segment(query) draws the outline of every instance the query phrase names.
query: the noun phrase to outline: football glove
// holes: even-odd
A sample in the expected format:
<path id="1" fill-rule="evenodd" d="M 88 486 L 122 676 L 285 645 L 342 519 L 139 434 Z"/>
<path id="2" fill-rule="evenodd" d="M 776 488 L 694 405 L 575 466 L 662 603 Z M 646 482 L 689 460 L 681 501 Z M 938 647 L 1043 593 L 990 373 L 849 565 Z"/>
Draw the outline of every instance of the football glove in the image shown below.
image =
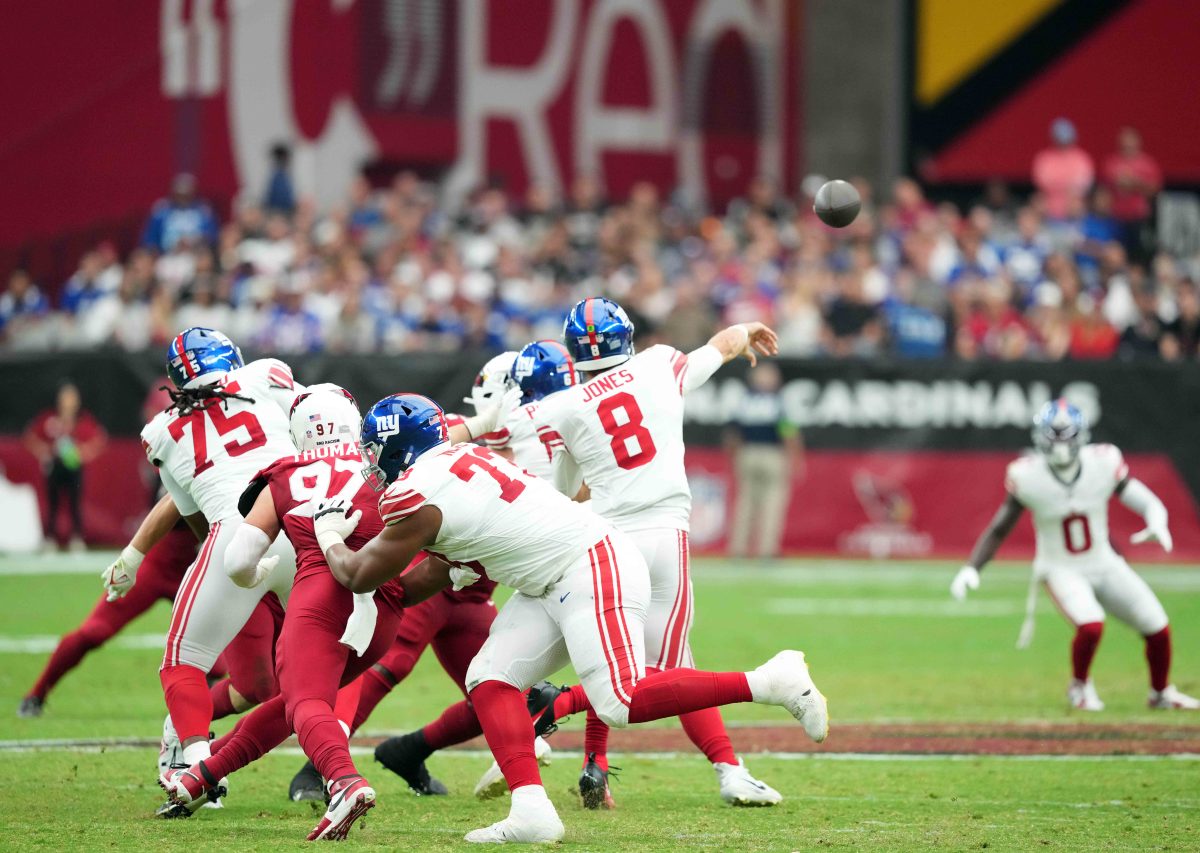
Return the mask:
<path id="1" fill-rule="evenodd" d="M 977 590 L 980 585 L 980 573 L 974 566 L 967 565 L 962 567 L 954 577 L 950 586 L 950 590 L 952 597 L 959 601 L 964 601 L 967 596 L 968 590 Z"/>
<path id="2" fill-rule="evenodd" d="M 452 566 L 449 571 L 449 576 L 453 585 L 452 587 L 453 591 L 459 591 L 471 585 L 480 580 L 481 575 L 467 567 L 461 566 Z"/>
<path id="3" fill-rule="evenodd" d="M 1148 520 L 1145 528 L 1133 534 L 1130 541 L 1134 544 L 1139 544 L 1151 541 L 1157 541 L 1166 553 L 1170 553 L 1173 549 L 1173 539 L 1165 520 L 1156 519 L 1152 521 Z"/>
<path id="4" fill-rule="evenodd" d="M 359 657 L 363 655 L 369 646 L 374 634 L 377 617 L 377 607 L 374 601 L 374 592 L 367 593 L 355 593 L 353 610 L 347 621 L 345 630 L 339 642 L 352 648 Z"/>
<path id="5" fill-rule="evenodd" d="M 313 521 L 315 534 L 320 548 L 324 554 L 335 544 L 344 543 L 345 539 L 355 530 L 361 517 L 361 511 L 348 512 L 349 506 L 346 500 L 340 498 L 317 501 L 313 505 Z"/>
<path id="6" fill-rule="evenodd" d="M 135 583 L 138 569 L 143 560 L 145 555 L 128 544 L 122 551 L 116 560 L 102 571 L 101 575 L 107 602 L 112 602 L 125 596 Z"/>
<path id="7" fill-rule="evenodd" d="M 503 423 L 508 414 L 519 404 L 522 393 L 520 387 L 512 387 L 505 392 L 499 402 L 480 411 L 476 415 L 464 419 L 464 423 L 473 440 L 477 439 L 486 434 L 496 431 Z"/>

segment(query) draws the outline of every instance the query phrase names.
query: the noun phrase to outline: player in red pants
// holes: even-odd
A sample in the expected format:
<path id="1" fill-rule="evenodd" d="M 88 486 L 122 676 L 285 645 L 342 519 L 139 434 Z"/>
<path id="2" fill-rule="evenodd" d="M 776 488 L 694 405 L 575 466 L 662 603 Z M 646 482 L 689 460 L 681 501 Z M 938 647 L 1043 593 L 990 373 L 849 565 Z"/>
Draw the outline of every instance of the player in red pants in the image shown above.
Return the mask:
<path id="1" fill-rule="evenodd" d="M 184 573 L 195 558 L 198 545 L 196 535 L 181 522 L 147 553 L 141 567 L 139 582 L 128 596 L 114 600 L 102 596 L 86 619 L 76 630 L 62 638 L 34 686 L 22 700 L 17 713 L 21 717 L 36 717 L 42 714 L 48 694 L 64 676 L 79 664 L 87 653 L 101 646 L 159 600 L 173 601 Z"/>
<path id="2" fill-rule="evenodd" d="M 160 782 L 174 803 L 190 809 L 225 787 L 224 777 L 271 750 L 295 730 L 303 750 L 328 782 L 330 801 L 325 815 L 309 835 L 309 840 L 345 838 L 352 824 L 375 804 L 375 793 L 356 768 L 349 753 L 347 735 L 335 712 L 338 689 L 358 677 L 392 645 L 401 618 L 402 592 L 398 584 L 384 585 L 374 594 L 357 598 L 331 576 L 314 531 L 310 500 L 341 496 L 364 513 L 359 532 L 350 537 L 351 545 L 362 545 L 382 528 L 373 490 L 364 480 L 357 442 L 359 415 L 351 399 L 326 389 L 298 398 L 292 414 L 292 436 L 303 453 L 279 460 L 257 476 L 239 505 L 247 516 L 232 538 L 224 559 L 229 576 L 238 586 L 255 587 L 267 580 L 275 561 L 263 558 L 281 527 L 296 548 L 298 567 L 276 652 L 280 694 L 242 719 L 231 734 L 217 742 L 215 754 L 192 765 L 160 776 Z"/>

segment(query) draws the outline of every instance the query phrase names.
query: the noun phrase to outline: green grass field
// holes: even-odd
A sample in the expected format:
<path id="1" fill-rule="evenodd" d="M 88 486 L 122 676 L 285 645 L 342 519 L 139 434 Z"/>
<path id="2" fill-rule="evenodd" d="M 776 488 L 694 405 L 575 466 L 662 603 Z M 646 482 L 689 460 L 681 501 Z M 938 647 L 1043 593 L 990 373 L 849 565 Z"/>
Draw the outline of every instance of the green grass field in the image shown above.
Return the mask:
<path id="1" fill-rule="evenodd" d="M 569 794 L 577 774 L 578 754 L 561 754 L 546 773 L 546 784 L 568 827 L 565 845 L 579 850 L 689 848 L 787 850 L 823 848 L 926 849 L 1196 849 L 1200 835 L 1200 761 L 1194 757 L 1021 758 L 997 756 L 747 755 L 748 765 L 787 798 L 777 809 L 743 811 L 723 806 L 707 763 L 695 754 L 616 754 L 612 760 L 624 769 L 613 790 L 620 806 L 615 813 L 583 813 Z M 1069 631 L 1044 598 L 1038 606 L 1038 635 L 1031 650 L 1014 650 L 1028 576 L 1023 566 L 1001 564 L 985 572 L 984 587 L 965 606 L 951 602 L 946 589 L 955 567 L 948 564 L 803 561 L 758 565 L 699 559 L 696 570 L 695 655 L 700 666 L 721 670 L 753 667 L 784 646 L 804 649 L 831 706 L 833 745 L 839 723 L 1056 721 L 1160 726 L 1167 732 L 1200 725 L 1200 715 L 1149 713 L 1140 640 L 1120 624 L 1110 624 L 1093 673 L 1108 711 L 1082 720 L 1064 707 Z M 45 661 L 53 637 L 75 627 L 97 598 L 99 580 L 70 569 L 105 565 L 106 555 L 93 554 L 85 565 L 79 557 L 0 558 L 0 703 L 8 704 L 0 725 L 0 849 L 256 849 L 300 844 L 318 814 L 283 797 L 298 754 L 272 755 L 234 777 L 226 810 L 168 824 L 149 817 L 161 798 L 152 776 L 155 749 L 51 747 L 15 741 L 157 737 L 164 711 L 156 673 L 168 611 L 162 604 L 61 682 L 41 719 L 20 721 L 12 712 Z M 434 757 L 429 766 L 454 792 L 450 798 L 418 799 L 365 756 L 361 765 L 379 789 L 380 804 L 351 837 L 351 845 L 425 850 L 462 848 L 462 833 L 502 817 L 506 804 L 474 802 L 468 792 L 488 760 L 478 753 L 453 753 Z M 1172 617 L 1176 648 L 1175 682 L 1187 692 L 1200 691 L 1200 569 L 1164 568 L 1144 571 Z M 395 732 L 420 726 L 456 697 L 456 690 L 428 654 L 410 679 L 380 706 L 364 734 Z M 726 709 L 737 747 L 739 726 L 789 723 L 778 709 L 747 705 Z M 563 729 L 579 730 L 583 720 L 571 720 Z"/>

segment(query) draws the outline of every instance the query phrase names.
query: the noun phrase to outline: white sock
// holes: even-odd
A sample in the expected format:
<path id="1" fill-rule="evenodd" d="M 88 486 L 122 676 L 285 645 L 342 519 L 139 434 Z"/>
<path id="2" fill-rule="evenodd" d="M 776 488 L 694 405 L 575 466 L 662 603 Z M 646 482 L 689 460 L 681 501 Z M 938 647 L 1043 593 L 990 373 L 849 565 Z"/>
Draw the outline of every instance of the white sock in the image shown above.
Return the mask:
<path id="1" fill-rule="evenodd" d="M 197 763 L 211 757 L 210 743 L 206 740 L 201 740 L 183 748 L 183 752 L 184 762 L 189 766 L 193 766 Z"/>
<path id="2" fill-rule="evenodd" d="M 550 802 L 543 785 L 526 785 L 511 792 L 511 804 L 514 811 L 519 807 L 527 807 Z"/>
<path id="3" fill-rule="evenodd" d="M 767 690 L 767 676 L 763 673 L 756 671 L 746 672 L 747 683 L 751 693 L 754 702 L 764 702 L 763 697 Z"/>

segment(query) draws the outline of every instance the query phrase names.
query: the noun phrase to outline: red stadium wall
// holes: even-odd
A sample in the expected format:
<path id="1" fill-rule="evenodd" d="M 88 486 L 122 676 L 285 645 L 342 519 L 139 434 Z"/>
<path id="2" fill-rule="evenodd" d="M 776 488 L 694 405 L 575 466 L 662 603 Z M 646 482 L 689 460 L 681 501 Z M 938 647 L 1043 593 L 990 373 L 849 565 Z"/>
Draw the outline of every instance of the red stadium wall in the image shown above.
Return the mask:
<path id="1" fill-rule="evenodd" d="M 800 3 L 793 0 L 582 0 L 464 0 L 407 4 L 408 18 L 393 22 L 383 0 L 267 0 L 237 4 L 224 0 L 169 0 L 129 5 L 116 15 L 111 4 L 47 0 L 5 8 L 0 73 L 8 84 L 0 104 L 0 269 L 21 262 L 50 273 L 76 261 L 80 248 L 105 235 L 132 242 L 149 207 L 179 170 L 196 174 L 202 194 L 224 208 L 239 193 L 260 197 L 267 179 L 269 146 L 282 140 L 294 144 L 293 174 L 300 190 L 324 205 L 340 199 L 360 165 L 372 164 L 381 178 L 402 166 L 449 177 L 451 191 L 463 192 L 495 176 L 520 194 L 531 180 L 562 189 L 579 173 L 596 173 L 616 196 L 640 179 L 721 202 L 759 173 L 774 175 L 793 189 L 800 179 Z"/>
<path id="2" fill-rule="evenodd" d="M 804 478 L 793 481 L 783 543 L 785 552 L 907 558 L 934 557 L 964 559 L 1004 498 L 1003 483 L 1006 467 L 1017 454 L 992 451 L 928 451 L 888 452 L 815 451 L 808 454 Z M 687 463 L 694 500 L 691 541 L 698 552 L 720 552 L 724 548 L 737 489 L 729 455 L 716 449 L 688 448 Z M 1200 528 L 1194 523 L 1196 504 L 1172 462 L 1162 454 L 1128 454 L 1132 474 L 1145 482 L 1172 511 L 1175 550 L 1170 559 L 1200 560 Z M 1164 560 L 1162 550 L 1155 545 L 1129 546 L 1129 536 L 1143 527 L 1140 518 L 1113 502 L 1110 516 L 1113 545 L 1133 561 Z M 1025 516 L 1000 552 L 1000 558 L 1032 558 L 1034 541 L 1032 525 Z"/>
<path id="3" fill-rule="evenodd" d="M 909 558 L 934 557 L 964 559 L 1003 498 L 1003 472 L 1015 454 L 989 451 L 935 452 L 863 452 L 817 451 L 808 453 L 805 476 L 793 483 L 783 545 L 787 553 Z M 118 546 L 128 541 L 150 504 L 153 484 L 139 441 L 131 438 L 116 438 L 86 474 L 84 522 L 90 542 Z M 714 448 L 690 447 L 686 460 L 694 499 L 691 542 L 698 553 L 722 553 L 737 489 L 729 455 Z M 1127 455 L 1133 474 L 1148 484 L 1174 512 L 1175 560 L 1200 561 L 1200 527 L 1190 522 L 1197 507 L 1169 459 L 1156 453 Z M 1134 561 L 1163 560 L 1162 551 L 1153 545 L 1128 546 L 1129 535 L 1141 528 L 1140 519 L 1114 503 L 1111 516 L 1114 545 Z M 16 438 L 0 438 L 0 464 L 10 480 L 42 487 L 40 468 Z M 1033 528 L 1025 518 L 1000 553 L 1000 557 L 1031 558 L 1033 551 Z"/>

